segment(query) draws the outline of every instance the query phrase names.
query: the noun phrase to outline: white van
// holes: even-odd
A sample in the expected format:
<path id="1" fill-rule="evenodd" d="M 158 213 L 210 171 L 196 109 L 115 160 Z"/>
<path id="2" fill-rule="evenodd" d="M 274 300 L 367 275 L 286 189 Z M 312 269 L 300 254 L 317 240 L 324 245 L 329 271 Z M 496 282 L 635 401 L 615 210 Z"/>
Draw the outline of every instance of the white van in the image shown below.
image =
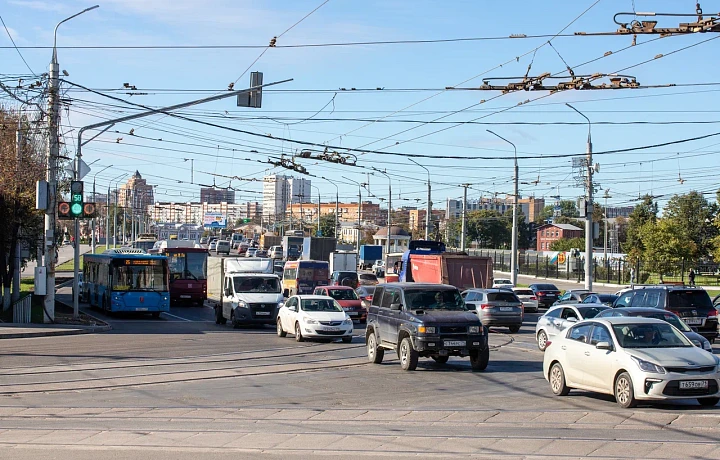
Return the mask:
<path id="1" fill-rule="evenodd" d="M 234 233 L 231 235 L 230 244 L 231 248 L 233 249 L 237 248 L 244 239 L 244 235 L 241 233 Z"/>
<path id="2" fill-rule="evenodd" d="M 224 253 L 229 255 L 230 251 L 230 242 L 227 240 L 218 240 L 216 244 L 215 251 L 217 254 Z"/>
<path id="3" fill-rule="evenodd" d="M 268 252 L 268 257 L 272 259 L 282 259 L 283 257 L 283 250 L 282 246 L 275 245 L 277 246 L 271 246 L 271 247 Z"/>

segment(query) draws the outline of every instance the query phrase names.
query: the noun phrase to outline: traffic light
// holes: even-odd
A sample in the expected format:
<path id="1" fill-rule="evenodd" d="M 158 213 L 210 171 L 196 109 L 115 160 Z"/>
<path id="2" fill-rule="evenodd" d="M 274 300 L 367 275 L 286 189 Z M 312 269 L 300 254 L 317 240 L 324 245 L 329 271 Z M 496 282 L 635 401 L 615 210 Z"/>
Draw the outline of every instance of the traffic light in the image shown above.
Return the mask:
<path id="1" fill-rule="evenodd" d="M 82 217 L 86 219 L 90 219 L 98 217 L 97 216 L 97 207 L 96 203 L 90 203 L 86 202 L 84 203 L 83 204 L 83 213 Z"/>
<path id="2" fill-rule="evenodd" d="M 71 195 L 70 208 L 69 213 L 71 218 L 82 218 L 84 205 L 83 200 L 83 191 L 84 185 L 82 181 L 72 181 L 70 189 L 71 191 Z"/>
<path id="3" fill-rule="evenodd" d="M 61 219 L 72 219 L 72 216 L 70 214 L 70 203 L 66 202 L 58 202 L 57 206 L 58 210 L 58 218 Z"/>

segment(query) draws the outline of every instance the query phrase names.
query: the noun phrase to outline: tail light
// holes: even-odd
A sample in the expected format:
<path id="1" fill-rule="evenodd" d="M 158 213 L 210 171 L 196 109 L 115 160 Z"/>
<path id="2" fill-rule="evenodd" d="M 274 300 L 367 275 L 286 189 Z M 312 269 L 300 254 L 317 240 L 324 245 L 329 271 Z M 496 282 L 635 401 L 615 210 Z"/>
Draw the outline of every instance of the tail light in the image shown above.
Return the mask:
<path id="1" fill-rule="evenodd" d="M 717 317 L 718 315 L 718 311 L 713 308 L 708 312 L 707 317 Z"/>
<path id="2" fill-rule="evenodd" d="M 539 297 L 543 296 L 546 294 L 543 292 L 538 292 L 537 295 Z"/>
<path id="3" fill-rule="evenodd" d="M 552 343 L 552 342 L 548 340 L 547 342 L 546 340 L 545 348 L 547 349 Z"/>
<path id="4" fill-rule="evenodd" d="M 366 295 L 365 300 L 370 301 L 372 301 L 373 297 L 374 296 L 367 296 Z"/>
<path id="5" fill-rule="evenodd" d="M 490 307 L 490 305 L 488 304 L 480 304 L 480 308 L 482 309 L 486 309 Z"/>
<path id="6" fill-rule="evenodd" d="M 531 295 L 530 300 L 537 300 L 537 297 L 536 296 L 532 296 Z"/>

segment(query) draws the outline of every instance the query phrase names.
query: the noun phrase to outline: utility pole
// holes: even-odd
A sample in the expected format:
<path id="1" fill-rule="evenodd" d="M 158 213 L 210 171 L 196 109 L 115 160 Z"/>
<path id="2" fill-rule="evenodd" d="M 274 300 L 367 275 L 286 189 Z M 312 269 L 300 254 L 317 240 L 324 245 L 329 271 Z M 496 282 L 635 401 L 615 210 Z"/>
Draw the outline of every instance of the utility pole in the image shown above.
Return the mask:
<path id="1" fill-rule="evenodd" d="M 593 275 L 592 271 L 593 267 L 593 206 L 593 176 L 594 168 L 592 160 L 591 121 L 584 114 L 569 104 L 565 104 L 585 118 L 588 123 L 588 131 L 586 161 L 586 182 L 585 186 L 586 190 L 585 217 L 586 222 L 585 235 L 585 289 L 592 290 L 593 280 Z"/>
<path id="2" fill-rule="evenodd" d="M 426 213 L 425 232 L 424 236 L 425 240 L 429 240 L 429 231 L 431 219 L 432 204 L 431 197 L 431 190 L 430 173 L 428 168 L 418 163 L 411 158 L 407 158 L 412 162 L 426 170 L 428 176 L 427 183 L 428 192 L 427 193 L 427 208 Z"/>
<path id="3" fill-rule="evenodd" d="M 460 248 L 463 253 L 466 248 L 466 225 L 467 203 L 467 190 L 472 184 L 467 183 L 460 185 L 464 188 L 463 197 L 463 203 L 461 221 L 461 239 Z"/>
<path id="4" fill-rule="evenodd" d="M 605 199 L 604 218 L 604 259 L 607 268 L 607 259 L 608 237 L 608 231 L 607 200 L 612 197 L 609 194 L 610 190 L 605 188 L 605 192 L 603 198 Z"/>
<path id="5" fill-rule="evenodd" d="M 517 267 L 518 257 L 518 224 L 519 176 L 519 171 L 517 159 L 517 150 L 515 144 L 490 130 L 487 131 L 499 138 L 512 145 L 514 149 L 514 186 L 513 205 L 511 253 L 511 265 L 510 269 L 511 273 L 511 282 L 513 285 L 517 285 L 517 279 L 518 271 Z"/>
<path id="6" fill-rule="evenodd" d="M 335 238 L 337 239 L 339 236 L 339 228 L 338 224 L 339 214 L 339 188 L 336 183 L 324 177 L 320 177 L 335 186 L 336 190 L 335 211 Z"/>
<path id="7" fill-rule="evenodd" d="M 13 276 L 12 292 L 11 297 L 11 302 L 15 302 L 19 300 L 20 292 L 21 264 L 22 266 L 21 249 L 19 238 L 16 244 L 14 257 L 15 257 Z M 21 129 L 21 111 L 18 115 L 18 127 L 16 131 L 16 174 L 18 174 L 21 167 L 23 137 Z"/>
<path id="8" fill-rule="evenodd" d="M 358 185 L 358 210 L 357 227 L 356 250 L 359 255 L 360 247 L 360 242 L 361 220 L 361 211 L 362 201 L 361 190 L 362 186 L 367 184 L 362 184 L 355 181 L 344 176 L 340 176 L 345 179 Z"/>
<path id="9" fill-rule="evenodd" d="M 94 254 L 96 247 L 96 221 L 94 217 L 91 221 L 91 253 Z M 96 178 L 98 174 L 114 166 L 110 165 L 100 170 L 94 174 L 93 179 L 93 189 L 92 194 L 93 198 L 92 201 L 95 202 L 96 200 Z M 99 210 L 99 207 L 95 208 Z M 107 241 L 107 235 L 106 238 Z"/>
<path id="10" fill-rule="evenodd" d="M 185 162 L 190 161 L 191 163 L 191 182 L 189 183 L 193 184 L 194 182 L 194 159 L 183 158 Z"/>
<path id="11" fill-rule="evenodd" d="M 317 234 L 321 233 L 320 227 L 321 219 L 320 221 L 321 205 L 321 200 L 320 191 L 319 187 L 313 185 L 312 187 L 316 189 L 317 189 L 318 195 L 317 219 L 317 229 L 316 236 L 320 236 Z"/>

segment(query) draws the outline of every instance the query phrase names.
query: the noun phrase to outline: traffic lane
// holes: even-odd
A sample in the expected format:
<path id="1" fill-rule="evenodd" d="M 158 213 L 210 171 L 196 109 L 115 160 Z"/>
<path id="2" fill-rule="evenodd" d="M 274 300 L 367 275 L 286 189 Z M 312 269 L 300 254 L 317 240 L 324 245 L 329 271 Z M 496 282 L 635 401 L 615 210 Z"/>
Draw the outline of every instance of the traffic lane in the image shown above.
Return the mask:
<path id="1" fill-rule="evenodd" d="M 545 278 L 523 275 L 518 275 L 518 283 L 527 285 L 540 283 L 545 284 L 553 284 L 562 291 L 573 289 L 584 289 L 585 287 L 584 282 L 577 282 L 577 281 L 561 279 Z M 609 293 L 613 294 L 619 290 L 622 286 L 604 286 L 596 282 L 594 282 L 592 291 L 598 293 Z M 495 276 L 502 277 L 509 277 L 509 274 L 505 273 L 497 272 Z"/>

